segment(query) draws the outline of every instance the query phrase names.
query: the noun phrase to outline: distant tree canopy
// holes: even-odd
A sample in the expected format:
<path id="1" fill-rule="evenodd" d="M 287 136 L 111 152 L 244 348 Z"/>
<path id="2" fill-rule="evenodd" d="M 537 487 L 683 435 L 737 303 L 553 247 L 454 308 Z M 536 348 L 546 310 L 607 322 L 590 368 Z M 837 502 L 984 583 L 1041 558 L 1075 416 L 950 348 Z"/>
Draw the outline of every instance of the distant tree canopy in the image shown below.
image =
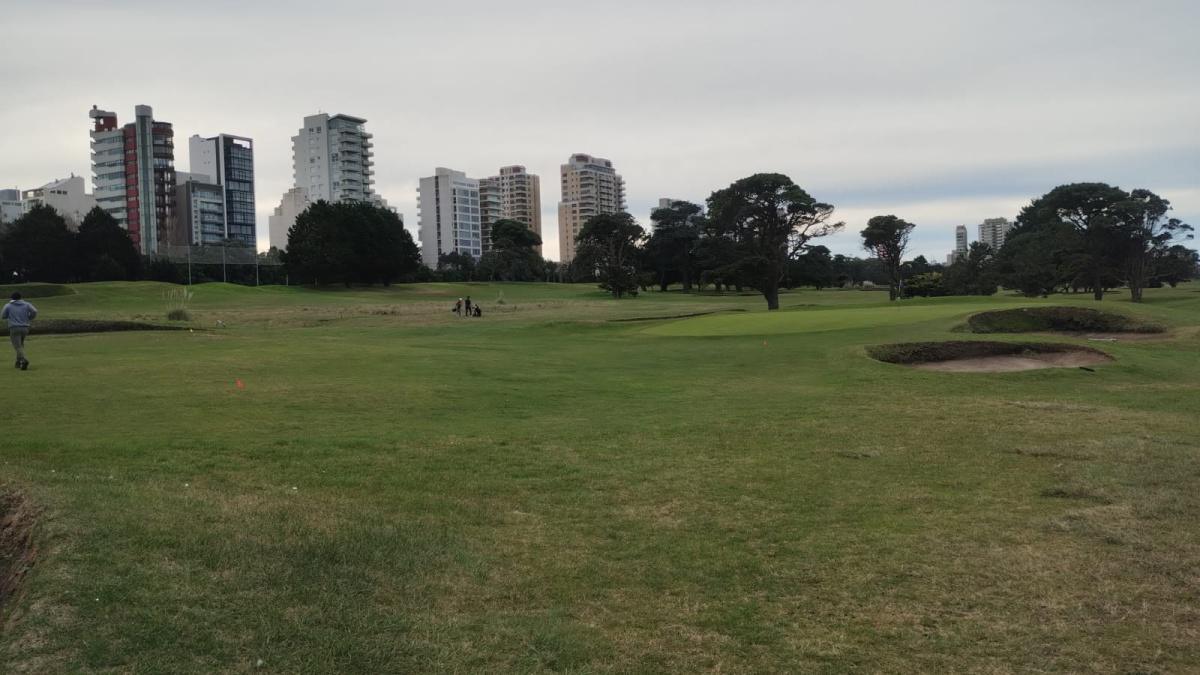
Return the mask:
<path id="1" fill-rule="evenodd" d="M 874 253 L 876 257 L 886 266 L 889 278 L 889 298 L 894 301 L 899 297 L 902 280 L 902 260 L 908 244 L 909 236 L 916 226 L 893 215 L 874 216 L 869 220 L 867 226 L 861 233 L 864 249 Z"/>
<path id="2" fill-rule="evenodd" d="M 691 292 L 695 278 L 697 263 L 697 247 L 702 231 L 702 206 L 686 201 L 674 201 L 668 206 L 655 209 L 651 214 L 653 230 L 645 245 L 646 267 L 654 272 L 656 282 L 664 292 L 671 283 L 679 282 L 685 292 Z"/>
<path id="3" fill-rule="evenodd" d="M 90 281 L 102 281 L 136 279 L 141 275 L 142 259 L 129 235 L 110 214 L 98 207 L 94 207 L 85 216 L 76 236 L 76 266 L 81 278 Z"/>
<path id="4" fill-rule="evenodd" d="M 1057 187 L 1024 208 L 996 259 L 1000 283 L 1029 295 L 1045 295 L 1061 288 L 1092 290 L 1096 300 L 1101 300 L 1106 290 L 1125 283 L 1129 286 L 1132 301 L 1141 302 L 1143 289 L 1156 282 L 1158 265 L 1171 265 L 1167 254 L 1177 239 L 1190 239 L 1192 227 L 1168 215 L 1171 208 L 1168 201 L 1147 190 L 1139 189 L 1128 192 L 1103 183 L 1076 183 Z"/>
<path id="5" fill-rule="evenodd" d="M 543 278 L 545 271 L 545 262 L 537 251 L 542 242 L 541 237 L 523 222 L 502 218 L 491 225 L 490 234 L 491 241 L 490 250 L 483 255 L 477 266 L 480 278 L 499 281 L 531 281 Z"/>
<path id="6" fill-rule="evenodd" d="M 413 276 L 420 265 L 419 250 L 397 214 L 390 210 L 363 202 L 344 202 L 332 203 L 321 200 L 313 204 L 298 216 L 294 225 L 289 229 L 287 250 L 280 255 L 290 275 L 303 283 L 324 284 L 381 283 L 385 285 Z"/>
<path id="7" fill-rule="evenodd" d="M 141 276 L 142 258 L 128 234 L 107 212 L 95 207 L 85 217 L 77 233 L 70 230 L 65 219 L 50 206 L 40 205 L 32 208 L 3 231 L 0 237 L 0 272 L 6 280 L 16 278 L 26 281 L 58 282 L 99 281 L 137 279 Z"/>
<path id="8" fill-rule="evenodd" d="M 779 309 L 779 288 L 785 277 L 789 261 L 806 249 L 812 239 L 832 234 L 844 226 L 839 222 L 831 222 L 834 206 L 817 201 L 783 174 L 757 174 L 735 182 L 727 188 L 714 192 L 709 199 L 709 236 L 725 240 L 726 245 L 717 260 L 721 267 L 717 270 L 724 275 L 751 286 L 762 293 L 770 310 Z"/>
<path id="9" fill-rule="evenodd" d="M 961 256 L 942 273 L 942 282 L 946 295 L 993 295 L 999 290 L 994 258 L 991 247 L 984 242 L 972 242 L 966 256 Z"/>
<path id="10" fill-rule="evenodd" d="M 51 207 L 40 205 L 32 208 L 8 227 L 0 241 L 0 252 L 6 272 L 16 272 L 19 278 L 29 281 L 40 281 L 61 283 L 74 281 L 77 275 L 74 265 L 76 261 L 74 235 L 68 228 L 65 220 Z"/>
<path id="11" fill-rule="evenodd" d="M 626 295 L 637 295 L 639 245 L 645 236 L 643 229 L 628 212 L 592 216 L 584 224 L 576 240 L 576 258 L 572 263 L 578 267 L 593 270 L 602 287 L 618 299 Z"/>

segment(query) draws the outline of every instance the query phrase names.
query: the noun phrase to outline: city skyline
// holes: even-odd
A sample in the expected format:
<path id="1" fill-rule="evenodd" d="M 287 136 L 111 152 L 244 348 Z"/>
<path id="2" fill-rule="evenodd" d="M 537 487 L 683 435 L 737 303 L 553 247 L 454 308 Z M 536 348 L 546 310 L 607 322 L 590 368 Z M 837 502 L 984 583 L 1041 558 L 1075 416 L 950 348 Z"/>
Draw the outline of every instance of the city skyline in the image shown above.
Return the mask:
<path id="1" fill-rule="evenodd" d="M 89 58 L 86 40 L 45 41 L 45 12 L 56 12 L 55 31 L 67 37 L 153 25 L 142 42 L 111 44 L 111 59 L 132 62 L 142 49 L 171 54 L 204 28 L 208 6 L 172 7 L 138 1 L 112 3 L 102 8 L 53 0 L 39 5 L 8 9 L 9 37 L 0 48 L 8 95 L 0 120 L 10 132 L 0 136 L 0 188 L 30 189 L 73 173 L 90 178 L 88 139 L 79 115 L 94 104 L 123 112 L 145 103 L 175 127 L 177 168 L 190 166 L 183 138 L 226 129 L 255 140 L 257 227 L 260 245 L 268 239 L 267 217 L 291 184 L 291 141 L 298 119 L 319 112 L 345 111 L 369 120 L 374 139 L 376 192 L 398 210 L 416 236 L 418 179 L 435 166 L 452 166 L 471 176 L 491 176 L 497 167 L 520 162 L 534 175 L 555 176 L 564 157 L 587 152 L 611 159 L 627 182 L 629 211 L 644 224 L 663 193 L 701 203 L 714 190 L 755 172 L 784 172 L 817 198 L 834 204 L 847 230 L 822 242 L 837 253 L 861 255 L 857 233 L 872 215 L 892 213 L 917 224 L 911 252 L 938 261 L 954 246 L 954 226 L 996 217 L 1014 218 L 1027 202 L 1063 182 L 1098 181 L 1153 190 L 1173 202 L 1177 218 L 1200 223 L 1200 133 L 1192 114 L 1200 94 L 1192 83 L 1200 52 L 1180 31 L 1200 21 L 1200 9 L 1184 2 L 1163 2 L 1131 24 L 1124 3 L 1090 3 L 1086 14 L 1071 6 L 1008 2 L 1005 6 L 929 3 L 901 8 L 878 2 L 845 9 L 753 1 L 736 6 L 668 1 L 616 11 L 533 2 L 506 13 L 494 6 L 391 8 L 379 3 L 348 3 L 368 19 L 355 39 L 322 33 L 311 6 L 264 2 L 238 6 L 244 20 L 226 27 L 226 39 L 255 43 L 254 57 L 213 55 L 186 87 L 179 78 L 179 58 L 144 63 L 138 79 L 78 66 Z M 381 85 L 382 74 L 399 63 L 405 72 L 472 65 L 485 55 L 524 64 L 507 76 L 479 83 L 475 94 L 496 108 L 486 119 L 460 101 L 452 82 L 436 80 L 411 86 Z M 333 63 L 298 67 L 304 42 L 317 39 L 369 65 L 356 70 Z M 548 185 L 541 198 L 546 257 L 558 258 L 557 187 Z M 791 35 L 800 20 L 828 27 L 800 42 Z M 620 50 L 578 49 L 619 36 Z M 1003 40 L 1001 50 L 981 49 L 984 36 Z M 421 27 L 457 22 L 453 34 Z M 867 40 L 879 48 L 857 50 Z"/>

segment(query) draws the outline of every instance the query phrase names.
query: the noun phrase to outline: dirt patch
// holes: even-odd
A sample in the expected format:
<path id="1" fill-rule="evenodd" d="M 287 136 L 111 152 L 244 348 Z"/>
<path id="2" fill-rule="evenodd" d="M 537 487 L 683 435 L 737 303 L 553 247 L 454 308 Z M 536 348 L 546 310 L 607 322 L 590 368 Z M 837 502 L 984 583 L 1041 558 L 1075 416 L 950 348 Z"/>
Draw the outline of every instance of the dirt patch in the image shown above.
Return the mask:
<path id="1" fill-rule="evenodd" d="M 69 319 L 46 319 L 35 321 L 31 330 L 31 335 L 69 334 L 135 331 L 183 330 L 186 326 L 176 326 L 162 325 L 133 321 Z"/>
<path id="2" fill-rule="evenodd" d="M 1086 367 L 1110 362 L 1112 358 L 1103 352 L 1089 347 L 1070 344 L 975 341 L 948 341 L 940 342 L 904 343 L 869 347 L 868 352 L 871 357 L 884 362 L 906 365 L 921 369 L 945 372 L 1012 372 L 1045 368 Z"/>
<path id="3" fill-rule="evenodd" d="M 3 630 L 8 603 L 18 592 L 21 581 L 36 560 L 36 548 L 34 544 L 33 533 L 36 517 L 35 510 L 26 497 L 18 492 L 0 492 L 0 630 Z"/>
<path id="4" fill-rule="evenodd" d="M 967 329 L 974 333 L 1004 333 L 1053 332 L 1077 335 L 1117 337 L 1133 334 L 1160 334 L 1167 331 L 1163 326 L 1124 314 L 1079 307 L 1052 306 L 1048 307 L 1031 307 L 991 311 L 972 315 L 967 322 Z"/>

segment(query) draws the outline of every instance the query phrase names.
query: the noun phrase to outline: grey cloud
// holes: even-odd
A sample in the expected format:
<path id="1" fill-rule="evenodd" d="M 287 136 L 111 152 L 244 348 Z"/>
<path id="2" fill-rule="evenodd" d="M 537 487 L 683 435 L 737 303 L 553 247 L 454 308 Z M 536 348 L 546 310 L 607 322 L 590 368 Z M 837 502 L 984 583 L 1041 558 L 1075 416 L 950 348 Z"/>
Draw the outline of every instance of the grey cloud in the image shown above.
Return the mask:
<path id="1" fill-rule="evenodd" d="M 642 219 L 661 195 L 702 200 L 713 190 L 754 171 L 780 171 L 851 216 L 911 209 L 921 228 L 918 252 L 940 256 L 951 246 L 953 225 L 1002 214 L 979 210 L 1011 208 L 1062 181 L 1098 179 L 1182 194 L 1175 201 L 1180 216 L 1200 222 L 1197 164 L 1200 44 L 1189 35 L 1200 22 L 1200 5 L 1164 0 L 1136 7 L 1124 2 L 951 2 L 629 1 L 587 5 L 540 0 L 506 4 L 465 0 L 456 3 L 209 1 L 202 3 L 45 1 L 7 9 L 0 61 L 5 90 L 0 125 L 0 185 L 33 185 L 61 175 L 89 172 L 86 111 L 93 102 L 129 118 L 136 103 L 148 103 L 185 138 L 194 133 L 238 133 L 256 138 L 260 225 L 291 182 L 290 138 L 305 115 L 321 110 L 362 115 L 376 138 L 377 188 L 416 227 L 415 180 L 440 165 L 488 176 L 503 164 L 521 163 L 542 176 L 547 253 L 555 253 L 558 165 L 574 151 L 610 157 L 627 180 L 631 210 Z M 833 240 L 842 252 L 858 252 L 852 236 Z"/>

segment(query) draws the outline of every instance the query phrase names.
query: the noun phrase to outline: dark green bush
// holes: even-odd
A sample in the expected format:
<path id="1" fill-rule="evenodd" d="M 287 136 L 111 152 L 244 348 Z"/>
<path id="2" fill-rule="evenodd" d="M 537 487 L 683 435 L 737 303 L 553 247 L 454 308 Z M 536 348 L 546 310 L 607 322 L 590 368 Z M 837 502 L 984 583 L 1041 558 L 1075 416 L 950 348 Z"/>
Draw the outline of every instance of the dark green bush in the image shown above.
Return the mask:
<path id="1" fill-rule="evenodd" d="M 1033 332 L 1101 332 L 1124 333 L 1160 333 L 1165 331 L 1165 327 L 1126 315 L 1086 308 L 1060 307 L 1036 307 L 991 311 L 974 315 L 968 319 L 967 325 L 972 333 L 1010 333 Z"/>

